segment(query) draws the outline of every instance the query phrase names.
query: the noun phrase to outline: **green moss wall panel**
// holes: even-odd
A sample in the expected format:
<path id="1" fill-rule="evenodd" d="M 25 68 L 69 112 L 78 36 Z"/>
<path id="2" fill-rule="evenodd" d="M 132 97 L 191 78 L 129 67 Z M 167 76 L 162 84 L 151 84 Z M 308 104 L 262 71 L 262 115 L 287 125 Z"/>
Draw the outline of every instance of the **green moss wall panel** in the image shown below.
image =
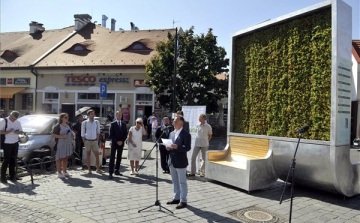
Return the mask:
<path id="1" fill-rule="evenodd" d="M 236 38 L 234 44 L 234 87 L 233 91 L 234 95 L 233 114 L 234 127 L 233 132 L 284 137 L 296 137 L 294 130 L 306 124 L 311 126 L 309 132 L 305 134 L 303 138 L 330 141 L 331 101 L 331 8 L 326 8 L 314 14 L 292 20 L 245 35 Z"/>

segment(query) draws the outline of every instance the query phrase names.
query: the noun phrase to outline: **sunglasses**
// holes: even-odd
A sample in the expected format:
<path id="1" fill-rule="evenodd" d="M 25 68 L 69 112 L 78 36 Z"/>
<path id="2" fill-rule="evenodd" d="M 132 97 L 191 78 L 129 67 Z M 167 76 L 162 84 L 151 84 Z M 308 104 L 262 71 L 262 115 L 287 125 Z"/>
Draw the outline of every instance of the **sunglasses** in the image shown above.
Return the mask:
<path id="1" fill-rule="evenodd" d="M 141 122 L 137 122 L 137 124 L 143 124 Z"/>
<path id="2" fill-rule="evenodd" d="M 70 117 L 66 116 L 63 118 L 67 119 Z"/>

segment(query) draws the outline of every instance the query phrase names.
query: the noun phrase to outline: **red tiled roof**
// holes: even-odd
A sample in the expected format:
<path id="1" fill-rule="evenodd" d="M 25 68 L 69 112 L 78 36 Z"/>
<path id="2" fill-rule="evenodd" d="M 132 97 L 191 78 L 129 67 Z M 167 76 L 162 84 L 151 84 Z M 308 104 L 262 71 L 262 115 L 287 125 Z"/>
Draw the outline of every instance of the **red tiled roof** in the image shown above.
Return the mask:
<path id="1" fill-rule="evenodd" d="M 166 40 L 169 32 L 174 34 L 176 29 L 154 30 L 122 31 L 111 31 L 108 29 L 101 26 L 90 23 L 49 55 L 39 62 L 35 67 L 57 67 L 102 66 L 144 66 L 149 59 L 156 54 L 155 47 L 157 42 Z M 123 50 L 132 45 L 135 42 L 140 42 L 153 51 L 142 51 L 134 52 Z M 76 44 L 80 44 L 91 52 L 81 54 L 73 53 L 66 53 L 66 51 L 70 49 Z"/>
<path id="2" fill-rule="evenodd" d="M 360 63 L 360 40 L 353 40 L 352 43 L 352 52 L 357 62 Z"/>
<path id="3" fill-rule="evenodd" d="M 27 67 L 54 46 L 71 33 L 73 32 L 74 28 L 72 27 L 67 27 L 67 28 L 55 30 L 47 30 L 41 33 L 37 33 L 34 35 L 30 35 L 28 31 L 16 32 L 0 33 L 0 56 L 4 54 L 7 50 L 14 53 L 18 57 L 0 57 L 0 67 Z"/>

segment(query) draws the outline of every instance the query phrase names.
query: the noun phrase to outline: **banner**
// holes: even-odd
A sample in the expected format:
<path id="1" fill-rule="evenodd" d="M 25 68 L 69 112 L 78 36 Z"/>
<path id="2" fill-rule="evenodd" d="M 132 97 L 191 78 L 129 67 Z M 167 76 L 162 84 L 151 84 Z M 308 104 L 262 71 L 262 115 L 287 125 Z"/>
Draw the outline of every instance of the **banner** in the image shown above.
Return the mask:
<path id="1" fill-rule="evenodd" d="M 184 116 L 185 121 L 189 122 L 189 125 L 191 137 L 191 149 L 187 154 L 189 164 L 187 168 L 188 171 L 191 171 L 191 159 L 195 143 L 196 133 L 196 126 L 199 122 L 199 115 L 202 114 L 206 114 L 206 106 L 183 106 L 182 109 Z M 196 161 L 197 169 L 196 167 L 196 172 L 197 172 L 200 166 L 200 152 L 199 154 Z"/>

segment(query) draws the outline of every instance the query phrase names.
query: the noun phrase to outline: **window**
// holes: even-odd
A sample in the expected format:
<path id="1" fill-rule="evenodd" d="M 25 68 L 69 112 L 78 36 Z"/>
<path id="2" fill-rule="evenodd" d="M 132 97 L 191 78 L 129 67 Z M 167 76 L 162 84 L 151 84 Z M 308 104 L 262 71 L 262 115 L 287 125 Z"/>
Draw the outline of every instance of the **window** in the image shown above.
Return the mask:
<path id="1" fill-rule="evenodd" d="M 87 47 L 81 44 L 77 43 L 78 44 L 75 44 L 67 50 L 66 49 L 65 53 L 82 54 L 86 54 L 90 52 L 91 52 L 91 51 L 87 49 Z"/>
<path id="2" fill-rule="evenodd" d="M 59 94 L 57 93 L 45 93 L 45 99 L 51 99 L 49 100 L 54 99 L 58 99 L 59 98 Z"/>
<path id="3" fill-rule="evenodd" d="M 98 93 L 79 93 L 78 95 L 78 99 L 81 100 L 96 100 L 100 99 L 100 94 Z M 115 98 L 115 94 L 113 93 L 108 93 L 106 98 L 103 100 L 114 100 Z"/>
<path id="4" fill-rule="evenodd" d="M 33 108 L 33 94 L 31 93 L 27 94 L 22 94 L 22 110 L 32 110 Z"/>
<path id="5" fill-rule="evenodd" d="M 76 51 L 84 51 L 84 48 L 82 46 L 78 45 L 76 46 L 75 46 L 73 50 Z"/>
<path id="6" fill-rule="evenodd" d="M 153 97 L 152 94 L 136 94 L 136 101 L 152 101 Z"/>
<path id="7" fill-rule="evenodd" d="M 15 98 L 13 95 L 13 97 L 9 99 L 9 110 L 15 110 Z"/>
<path id="8" fill-rule="evenodd" d="M 143 45 L 139 43 L 137 43 L 133 45 L 132 49 L 135 50 L 139 50 L 143 49 Z"/>
<path id="9" fill-rule="evenodd" d="M 141 42 L 135 42 L 133 43 L 129 46 L 121 50 L 124 51 L 152 51 L 152 49 L 148 48 L 146 45 Z"/>
<path id="10" fill-rule="evenodd" d="M 18 55 L 14 52 L 9 50 L 5 50 L 3 54 L 1 56 L 2 58 L 9 57 L 18 57 Z"/>

